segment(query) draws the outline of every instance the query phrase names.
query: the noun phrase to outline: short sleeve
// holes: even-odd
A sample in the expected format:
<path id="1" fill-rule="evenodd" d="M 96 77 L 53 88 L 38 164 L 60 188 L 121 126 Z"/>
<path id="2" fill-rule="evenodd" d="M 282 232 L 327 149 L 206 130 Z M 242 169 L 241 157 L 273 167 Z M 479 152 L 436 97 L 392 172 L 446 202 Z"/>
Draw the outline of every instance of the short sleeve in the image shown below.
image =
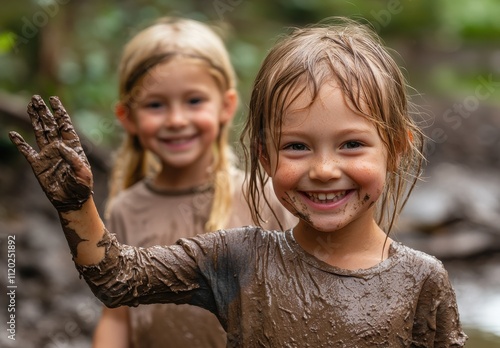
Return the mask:
<path id="1" fill-rule="evenodd" d="M 436 348 L 447 347 L 464 347 L 467 337 L 461 328 L 458 309 L 456 301 L 456 297 L 450 282 L 446 271 L 439 261 L 436 267 L 431 271 L 422 288 L 417 305 L 413 329 L 413 342 L 412 347 L 432 347 Z"/>

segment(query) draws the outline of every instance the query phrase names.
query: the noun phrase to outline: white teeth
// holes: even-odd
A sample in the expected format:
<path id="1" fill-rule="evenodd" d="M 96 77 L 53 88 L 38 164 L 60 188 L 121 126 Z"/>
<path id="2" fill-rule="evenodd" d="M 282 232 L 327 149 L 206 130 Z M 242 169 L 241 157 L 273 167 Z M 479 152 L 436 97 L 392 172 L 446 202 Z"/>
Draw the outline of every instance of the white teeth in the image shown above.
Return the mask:
<path id="1" fill-rule="evenodd" d="M 331 193 L 309 193 L 308 195 L 311 200 L 315 202 L 322 203 L 328 203 L 337 201 L 344 197 L 346 195 L 346 191 L 339 191 L 341 192 Z"/>
<path id="2" fill-rule="evenodd" d="M 176 145 L 183 144 L 188 142 L 193 138 L 189 137 L 183 137 L 183 138 L 165 139 L 166 142 L 172 144 Z"/>
<path id="3" fill-rule="evenodd" d="M 338 196 L 332 193 L 328 193 L 326 196 L 326 199 L 333 199 Z"/>
<path id="4" fill-rule="evenodd" d="M 171 140 L 168 142 L 175 144 L 181 144 L 187 142 L 187 139 L 173 139 L 175 140 Z"/>

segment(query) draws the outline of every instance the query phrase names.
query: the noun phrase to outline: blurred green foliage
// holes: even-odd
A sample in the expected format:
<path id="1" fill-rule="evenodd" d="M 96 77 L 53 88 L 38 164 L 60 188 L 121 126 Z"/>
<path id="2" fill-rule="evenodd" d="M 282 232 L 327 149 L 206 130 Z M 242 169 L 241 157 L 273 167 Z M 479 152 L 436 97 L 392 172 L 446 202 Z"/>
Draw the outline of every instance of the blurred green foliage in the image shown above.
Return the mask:
<path id="1" fill-rule="evenodd" d="M 261 61 L 279 34 L 285 33 L 287 27 L 307 25 L 331 16 L 346 16 L 364 19 L 372 24 L 388 44 L 399 52 L 401 64 L 405 66 L 410 84 L 421 90 L 448 95 L 473 93 L 477 77 L 493 75 L 495 81 L 500 81 L 500 0 L 387 0 L 327 0 L 172 0 L 167 2 L 158 0 L 92 1 L 62 0 L 20 0 L 3 7 L 0 18 L 0 91 L 22 97 L 27 101 L 32 94 L 59 95 L 68 108 L 78 127 L 99 145 L 115 147 L 121 131 L 114 121 L 113 106 L 117 97 L 117 80 L 116 71 L 122 47 L 133 34 L 160 16 L 169 15 L 183 16 L 215 24 L 224 29 L 226 42 L 238 75 L 242 106 L 236 121 L 235 134 L 244 116 L 252 82 Z"/>

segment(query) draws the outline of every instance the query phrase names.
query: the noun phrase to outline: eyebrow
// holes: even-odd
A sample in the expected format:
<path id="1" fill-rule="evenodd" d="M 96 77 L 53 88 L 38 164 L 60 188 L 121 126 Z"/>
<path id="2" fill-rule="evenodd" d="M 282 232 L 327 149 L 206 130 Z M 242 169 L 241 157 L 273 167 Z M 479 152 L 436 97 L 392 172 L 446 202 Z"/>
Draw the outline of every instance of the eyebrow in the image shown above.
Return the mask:
<path id="1" fill-rule="evenodd" d="M 355 134 L 373 134 L 373 130 L 366 128 L 346 128 L 335 132 L 335 133 L 340 135 Z M 300 126 L 298 127 L 294 127 L 294 129 L 292 130 L 284 130 L 282 127 L 281 134 L 282 135 L 300 135 L 304 133 L 304 132 Z"/>

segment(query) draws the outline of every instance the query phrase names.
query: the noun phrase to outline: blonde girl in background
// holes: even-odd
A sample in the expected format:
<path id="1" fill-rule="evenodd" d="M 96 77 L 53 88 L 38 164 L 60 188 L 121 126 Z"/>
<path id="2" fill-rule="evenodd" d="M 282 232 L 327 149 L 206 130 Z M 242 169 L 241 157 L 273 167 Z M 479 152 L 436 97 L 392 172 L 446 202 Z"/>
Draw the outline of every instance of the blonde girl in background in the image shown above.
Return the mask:
<path id="1" fill-rule="evenodd" d="M 126 131 L 126 137 L 117 154 L 111 179 L 107 223 L 111 231 L 116 231 L 118 241 L 135 246 L 146 247 L 158 244 L 170 245 L 182 237 L 190 237 L 208 231 L 253 223 L 242 191 L 244 174 L 235 167 L 234 157 L 228 144 L 229 128 L 237 107 L 236 77 L 227 51 L 220 37 L 208 26 L 195 20 L 176 18 L 162 18 L 133 37 L 125 47 L 119 69 L 119 102 L 116 108 L 116 115 Z M 94 335 L 94 348 L 143 347 L 226 347 L 226 335 L 216 317 L 208 311 L 195 306 L 170 304 L 130 308 L 104 309 Z M 285 224 L 285 209 L 276 210 Z M 265 210 L 269 221 L 277 221 L 269 210 Z M 269 228 L 279 228 L 278 223 L 270 223 Z"/>
<path id="2" fill-rule="evenodd" d="M 254 202 L 253 216 L 260 218 L 258 203 L 267 174 L 271 178 L 274 190 L 281 204 L 300 219 L 293 228 L 280 231 L 251 226 L 208 233 L 178 241 L 175 245 L 142 249 L 120 244 L 100 220 L 91 195 L 93 177 L 68 116 L 57 98 L 50 99 L 56 117 L 51 116 L 40 97 L 35 96 L 29 109 L 41 148 L 38 154 L 15 132 L 10 137 L 31 164 L 42 187 L 60 214 L 62 227 L 72 251 L 77 269 L 97 296 L 110 307 L 162 302 L 191 303 L 212 311 L 227 332 L 229 347 L 463 347 L 467 337 L 461 328 L 454 292 L 442 263 L 433 257 L 392 240 L 389 233 L 414 184 L 421 174 L 423 136 L 412 116 L 405 81 L 398 66 L 375 34 L 362 25 L 346 19 L 296 30 L 278 42 L 265 59 L 255 81 L 244 137 L 249 143 L 250 173 L 249 199 Z M 55 162 L 61 163 L 54 176 L 67 175 L 69 182 L 59 180 L 56 188 L 45 179 L 44 169 L 51 168 Z M 37 132 L 39 116 L 50 134 Z"/>

